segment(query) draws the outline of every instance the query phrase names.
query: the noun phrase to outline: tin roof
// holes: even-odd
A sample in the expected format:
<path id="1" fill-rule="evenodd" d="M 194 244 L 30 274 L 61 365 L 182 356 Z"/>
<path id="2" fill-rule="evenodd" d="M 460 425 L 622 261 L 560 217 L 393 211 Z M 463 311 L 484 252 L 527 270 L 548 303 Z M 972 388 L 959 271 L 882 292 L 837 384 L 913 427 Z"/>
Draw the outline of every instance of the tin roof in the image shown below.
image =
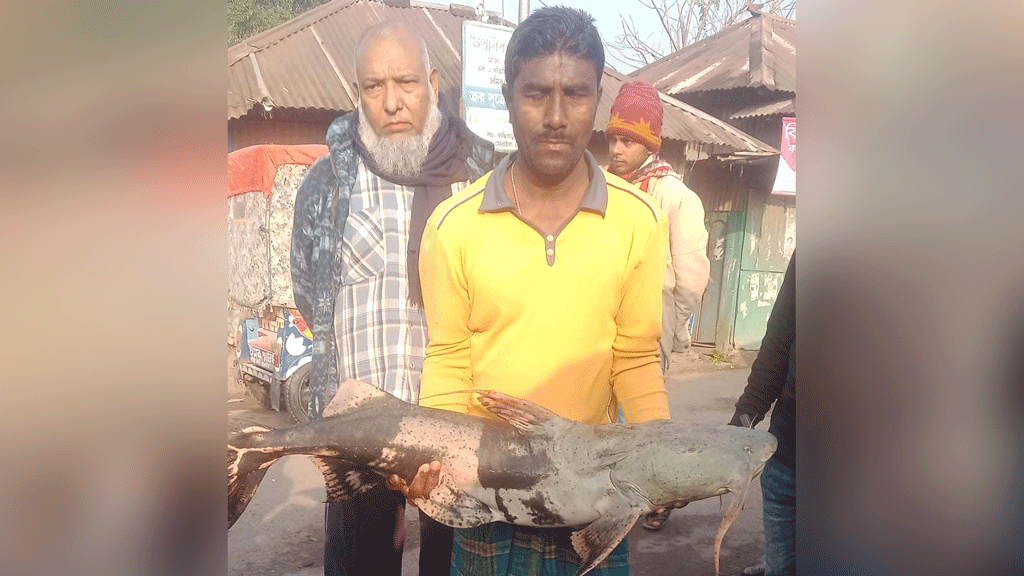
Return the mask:
<path id="1" fill-rule="evenodd" d="M 228 119 L 239 118 L 260 104 L 266 108 L 318 109 L 342 112 L 354 110 L 356 97 L 350 85 L 356 78 L 352 56 L 359 34 L 369 26 L 385 19 L 406 22 L 424 38 L 433 64 L 440 71 L 442 92 L 461 85 L 461 21 L 467 18 L 475 18 L 475 11 L 468 6 L 434 4 L 399 0 L 332 0 L 276 27 L 250 37 L 228 49 Z"/>
<path id="2" fill-rule="evenodd" d="M 776 115 L 791 115 L 795 114 L 795 98 L 786 98 L 775 102 L 758 104 L 745 107 L 729 115 L 729 119 L 737 119 L 750 117 Z"/>
<path id="3" fill-rule="evenodd" d="M 796 22 L 770 14 L 752 12 L 752 17 L 681 49 L 632 73 L 633 78 L 651 83 L 658 89 L 672 95 L 710 90 L 761 87 L 777 91 L 796 93 Z"/>
<path id="4" fill-rule="evenodd" d="M 440 70 L 440 91 L 457 94 L 461 88 L 462 21 L 478 18 L 473 8 L 456 4 L 446 5 L 406 0 L 332 0 L 281 25 L 248 38 L 228 49 L 228 120 L 238 118 L 257 108 L 319 109 L 341 113 L 354 110 L 356 97 L 350 86 L 356 77 L 352 56 L 359 34 L 369 26 L 384 19 L 405 22 L 422 36 L 427 45 L 432 65 Z M 777 150 L 693 107 L 661 94 L 664 107 L 663 138 L 717 145 L 734 152 L 757 155 L 773 155 Z M 601 83 L 603 94 L 599 104 L 597 130 L 601 129 L 622 83 L 630 79 L 606 67 Z M 497 14 L 488 13 L 492 22 L 499 19 Z"/>

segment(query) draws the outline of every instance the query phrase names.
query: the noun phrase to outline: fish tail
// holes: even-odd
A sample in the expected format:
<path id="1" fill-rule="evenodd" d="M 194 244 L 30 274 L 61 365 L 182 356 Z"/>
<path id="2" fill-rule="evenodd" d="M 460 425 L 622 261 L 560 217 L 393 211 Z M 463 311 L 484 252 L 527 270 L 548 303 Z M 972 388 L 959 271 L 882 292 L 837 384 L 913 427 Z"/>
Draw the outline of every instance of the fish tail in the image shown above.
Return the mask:
<path id="1" fill-rule="evenodd" d="M 230 528 L 241 515 L 252 498 L 270 465 L 283 455 L 279 453 L 272 453 L 256 448 L 249 448 L 243 447 L 251 444 L 252 437 L 272 430 L 261 427 L 251 427 L 244 430 L 228 443 L 228 527 Z"/>

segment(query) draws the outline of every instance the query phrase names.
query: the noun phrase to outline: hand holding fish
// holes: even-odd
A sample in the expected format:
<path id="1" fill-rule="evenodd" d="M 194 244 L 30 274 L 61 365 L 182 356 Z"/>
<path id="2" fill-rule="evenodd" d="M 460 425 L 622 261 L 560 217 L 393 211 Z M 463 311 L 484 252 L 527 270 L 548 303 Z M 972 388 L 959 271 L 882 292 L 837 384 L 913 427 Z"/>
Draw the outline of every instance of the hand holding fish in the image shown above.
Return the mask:
<path id="1" fill-rule="evenodd" d="M 428 499 L 432 490 L 439 484 L 441 463 L 437 460 L 420 466 L 411 484 L 407 484 L 401 477 L 396 474 L 391 475 L 387 480 L 387 485 L 390 489 L 402 492 L 411 506 L 418 507 L 414 500 L 421 499 Z"/>

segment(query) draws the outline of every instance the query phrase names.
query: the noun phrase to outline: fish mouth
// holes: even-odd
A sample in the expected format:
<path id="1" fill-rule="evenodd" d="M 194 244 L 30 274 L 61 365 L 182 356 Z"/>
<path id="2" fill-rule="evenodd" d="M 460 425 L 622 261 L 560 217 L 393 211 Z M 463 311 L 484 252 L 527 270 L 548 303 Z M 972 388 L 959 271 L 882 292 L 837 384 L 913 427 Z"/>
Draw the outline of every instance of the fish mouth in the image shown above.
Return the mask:
<path id="1" fill-rule="evenodd" d="M 757 468 L 756 469 L 752 477 L 756 477 L 761 474 L 766 466 L 768 460 L 766 459 L 765 461 L 761 462 Z"/>

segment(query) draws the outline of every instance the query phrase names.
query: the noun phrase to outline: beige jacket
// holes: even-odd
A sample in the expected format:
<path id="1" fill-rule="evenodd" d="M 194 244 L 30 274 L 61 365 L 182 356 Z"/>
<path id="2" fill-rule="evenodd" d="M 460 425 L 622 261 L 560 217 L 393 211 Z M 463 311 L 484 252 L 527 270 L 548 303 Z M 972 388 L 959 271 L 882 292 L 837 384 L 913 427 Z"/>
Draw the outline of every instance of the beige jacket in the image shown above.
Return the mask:
<path id="1" fill-rule="evenodd" d="M 677 350 L 681 339 L 689 340 L 689 334 L 681 330 L 701 300 L 709 278 L 710 264 L 707 254 L 708 233 L 704 221 L 704 207 L 699 197 L 683 183 L 675 173 L 652 177 L 647 190 L 658 202 L 668 217 L 669 229 L 669 258 L 664 290 L 673 294 L 676 306 L 676 332 Z"/>

